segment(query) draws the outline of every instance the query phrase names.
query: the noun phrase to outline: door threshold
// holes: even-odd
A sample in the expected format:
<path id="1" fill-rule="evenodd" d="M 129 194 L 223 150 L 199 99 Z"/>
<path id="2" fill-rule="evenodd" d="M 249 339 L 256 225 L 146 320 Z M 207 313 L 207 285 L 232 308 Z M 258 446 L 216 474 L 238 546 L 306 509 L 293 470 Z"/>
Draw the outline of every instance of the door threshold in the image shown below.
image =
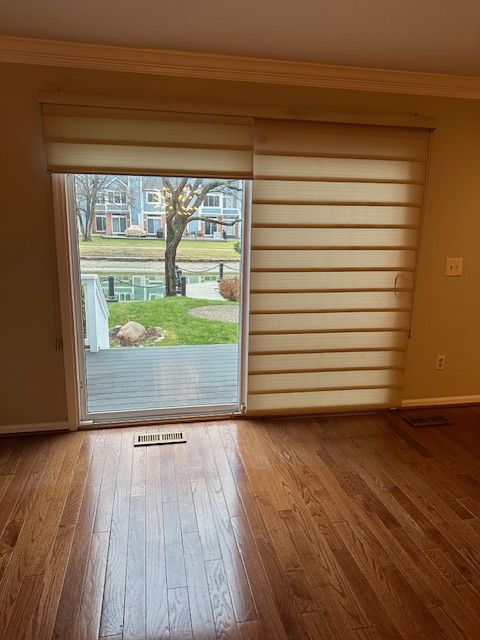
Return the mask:
<path id="1" fill-rule="evenodd" d="M 131 418 L 122 416 L 115 419 L 110 416 L 106 416 L 99 419 L 84 420 L 80 422 L 80 430 L 96 429 L 101 428 L 113 428 L 125 426 L 143 426 L 184 422 L 194 422 L 237 418 L 241 417 L 245 414 L 235 405 L 231 410 L 223 408 L 220 411 L 192 413 L 177 413 L 166 416 L 132 416 Z"/>

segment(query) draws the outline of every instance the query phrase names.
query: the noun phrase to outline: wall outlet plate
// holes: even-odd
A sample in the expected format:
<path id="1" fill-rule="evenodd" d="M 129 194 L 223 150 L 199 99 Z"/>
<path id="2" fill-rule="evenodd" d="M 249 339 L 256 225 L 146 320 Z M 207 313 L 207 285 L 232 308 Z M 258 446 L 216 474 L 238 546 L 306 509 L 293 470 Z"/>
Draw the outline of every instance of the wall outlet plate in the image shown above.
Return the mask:
<path id="1" fill-rule="evenodd" d="M 446 276 L 455 277 L 461 276 L 463 272 L 463 258 L 447 258 L 446 263 Z"/>

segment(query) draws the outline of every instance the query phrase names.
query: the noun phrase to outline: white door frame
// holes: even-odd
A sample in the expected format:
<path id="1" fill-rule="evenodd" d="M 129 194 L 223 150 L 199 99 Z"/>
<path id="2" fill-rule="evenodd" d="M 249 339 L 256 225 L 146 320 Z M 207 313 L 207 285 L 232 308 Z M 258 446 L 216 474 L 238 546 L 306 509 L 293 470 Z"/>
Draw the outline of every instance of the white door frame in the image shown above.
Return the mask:
<path id="1" fill-rule="evenodd" d="M 52 194 L 55 236 L 59 290 L 62 333 L 62 344 L 64 359 L 68 424 L 70 430 L 75 430 L 79 428 L 81 423 L 81 400 L 76 339 L 77 332 L 75 326 L 76 318 L 74 300 L 75 287 L 73 287 L 74 256 L 76 252 L 76 247 L 72 247 L 70 242 L 71 234 L 69 230 L 70 219 L 68 201 L 72 204 L 74 198 L 72 181 L 68 175 L 62 174 L 51 174 Z"/>
<path id="2" fill-rule="evenodd" d="M 73 174 L 52 174 L 52 186 L 61 314 L 68 417 L 69 429 L 74 430 L 87 426 L 106 426 L 114 424 L 156 422 L 178 419 L 204 418 L 237 415 L 246 411 L 248 376 L 248 340 L 251 216 L 251 202 L 252 186 L 251 181 L 244 181 L 244 187 L 240 273 L 240 308 L 241 312 L 238 348 L 238 404 L 198 405 L 194 407 L 99 413 L 89 413 L 87 409 L 86 375 L 84 353 L 84 337 L 81 311 L 80 274 L 80 263 L 77 240 L 77 222 L 73 212 L 75 208 Z"/>

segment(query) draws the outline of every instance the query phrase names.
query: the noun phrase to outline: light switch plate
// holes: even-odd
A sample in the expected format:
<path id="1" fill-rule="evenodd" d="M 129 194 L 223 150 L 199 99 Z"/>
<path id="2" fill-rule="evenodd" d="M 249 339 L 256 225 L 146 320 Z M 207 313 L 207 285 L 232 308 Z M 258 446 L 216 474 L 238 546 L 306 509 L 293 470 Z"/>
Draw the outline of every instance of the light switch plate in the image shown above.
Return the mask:
<path id="1" fill-rule="evenodd" d="M 446 276 L 461 276 L 463 272 L 463 258 L 447 258 L 446 263 Z"/>

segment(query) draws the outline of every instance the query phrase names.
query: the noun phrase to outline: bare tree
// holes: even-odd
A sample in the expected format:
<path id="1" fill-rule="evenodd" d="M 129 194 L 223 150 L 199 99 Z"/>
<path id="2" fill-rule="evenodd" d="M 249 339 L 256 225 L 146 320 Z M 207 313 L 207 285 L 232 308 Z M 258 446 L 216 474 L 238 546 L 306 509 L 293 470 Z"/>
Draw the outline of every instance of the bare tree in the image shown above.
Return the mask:
<path id="1" fill-rule="evenodd" d="M 83 241 L 91 241 L 91 234 L 95 213 L 96 205 L 99 197 L 104 193 L 107 183 L 110 182 L 112 177 L 107 175 L 83 174 L 75 174 L 75 193 L 76 213 Z"/>
<path id="2" fill-rule="evenodd" d="M 177 249 L 189 222 L 196 220 L 205 220 L 214 223 L 220 223 L 225 226 L 232 226 L 239 221 L 239 217 L 225 221 L 214 216 L 204 215 L 200 216 L 196 214 L 210 192 L 221 192 L 231 194 L 237 199 L 242 191 L 238 180 L 191 178 L 172 178 L 162 177 L 152 179 L 157 181 L 163 193 L 163 202 L 159 206 L 165 210 L 166 218 L 165 278 L 166 287 L 165 296 L 176 296 L 176 275 L 175 270 Z"/>

